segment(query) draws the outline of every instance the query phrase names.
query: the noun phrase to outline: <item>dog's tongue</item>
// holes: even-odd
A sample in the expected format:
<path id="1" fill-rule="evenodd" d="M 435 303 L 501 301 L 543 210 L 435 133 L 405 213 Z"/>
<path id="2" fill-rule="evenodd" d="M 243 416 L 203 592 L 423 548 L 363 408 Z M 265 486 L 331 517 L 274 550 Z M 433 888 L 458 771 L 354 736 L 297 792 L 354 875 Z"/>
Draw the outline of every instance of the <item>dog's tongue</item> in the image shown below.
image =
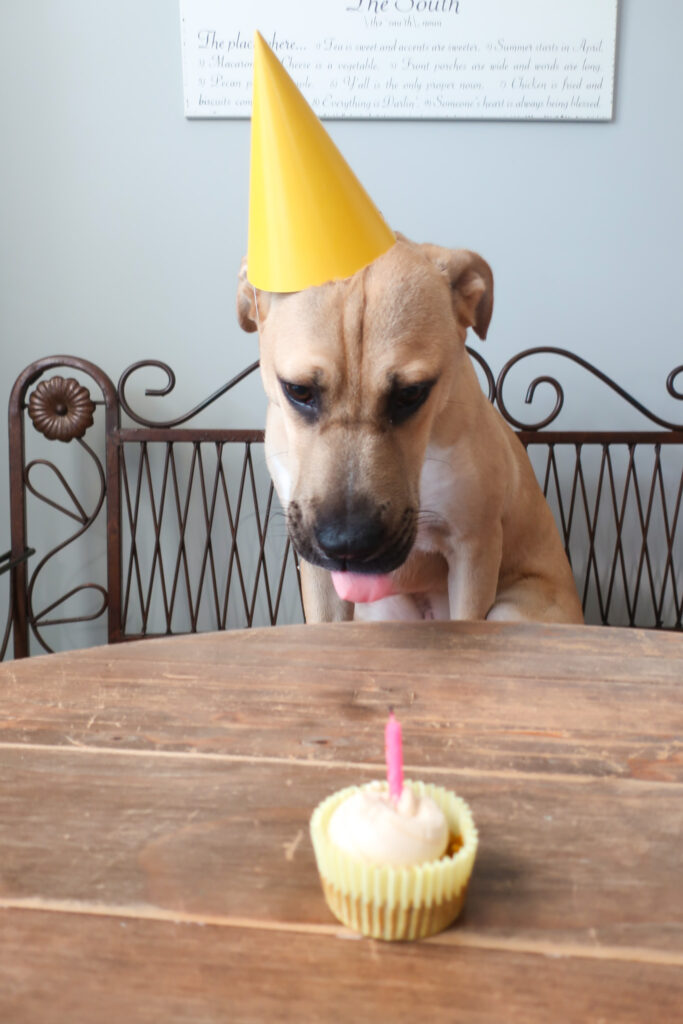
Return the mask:
<path id="1" fill-rule="evenodd" d="M 381 599 L 394 593 L 390 574 L 375 574 L 371 575 L 354 573 L 346 571 L 333 571 L 331 575 L 334 587 L 339 597 L 344 600 L 355 603 L 370 603 Z"/>

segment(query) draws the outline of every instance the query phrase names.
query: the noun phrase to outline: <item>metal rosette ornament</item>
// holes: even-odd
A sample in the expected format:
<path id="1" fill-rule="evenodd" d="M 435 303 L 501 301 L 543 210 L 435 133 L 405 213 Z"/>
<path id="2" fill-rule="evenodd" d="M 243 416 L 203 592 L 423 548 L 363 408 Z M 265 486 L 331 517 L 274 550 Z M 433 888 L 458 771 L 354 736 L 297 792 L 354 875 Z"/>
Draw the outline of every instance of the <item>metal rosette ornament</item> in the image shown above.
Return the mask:
<path id="1" fill-rule="evenodd" d="M 68 442 L 76 438 L 81 438 L 94 421 L 95 404 L 90 397 L 89 391 L 75 379 L 56 376 L 49 380 L 40 382 L 30 396 L 28 404 L 28 413 L 36 429 L 49 440 L 57 440 Z"/>

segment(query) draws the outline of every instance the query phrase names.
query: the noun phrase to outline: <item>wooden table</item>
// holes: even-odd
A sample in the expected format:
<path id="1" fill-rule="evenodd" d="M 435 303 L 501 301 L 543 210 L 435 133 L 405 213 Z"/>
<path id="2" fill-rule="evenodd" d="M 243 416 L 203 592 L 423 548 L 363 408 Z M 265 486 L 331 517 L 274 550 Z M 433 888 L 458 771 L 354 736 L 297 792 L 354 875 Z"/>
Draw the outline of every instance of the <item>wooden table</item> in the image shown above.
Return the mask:
<path id="1" fill-rule="evenodd" d="M 683 636 L 633 630 L 442 623 L 297 627 L 157 640 L 31 659 L 0 666 L 0 1020 L 5 1024 L 97 1022 L 412 1022 L 674 1022 L 683 1015 Z M 383 775 L 383 728 L 390 703 L 403 723 L 406 774 L 454 787 L 470 804 L 480 830 L 480 847 L 464 915 L 450 930 L 419 944 L 387 944 L 357 937 L 334 921 L 322 899 L 308 833 L 308 817 L 319 799 L 345 785 Z"/>

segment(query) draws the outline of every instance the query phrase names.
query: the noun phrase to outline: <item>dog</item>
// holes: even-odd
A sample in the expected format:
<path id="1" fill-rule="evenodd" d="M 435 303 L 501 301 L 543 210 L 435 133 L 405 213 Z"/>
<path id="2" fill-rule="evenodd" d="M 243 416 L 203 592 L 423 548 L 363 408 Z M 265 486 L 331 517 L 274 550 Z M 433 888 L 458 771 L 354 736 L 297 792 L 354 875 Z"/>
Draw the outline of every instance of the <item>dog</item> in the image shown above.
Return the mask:
<path id="1" fill-rule="evenodd" d="M 267 464 L 286 515 L 288 531 L 300 559 L 302 592 L 306 622 L 358 619 L 425 619 L 583 622 L 581 604 L 558 530 L 522 444 L 483 392 L 464 343 L 469 327 L 485 339 L 493 310 L 493 274 L 485 260 L 472 251 L 412 243 L 401 235 L 389 250 L 349 278 L 287 294 L 261 292 L 250 285 L 245 258 L 239 273 L 237 315 L 243 330 L 260 332 L 260 370 L 268 401 L 265 446 Z"/>

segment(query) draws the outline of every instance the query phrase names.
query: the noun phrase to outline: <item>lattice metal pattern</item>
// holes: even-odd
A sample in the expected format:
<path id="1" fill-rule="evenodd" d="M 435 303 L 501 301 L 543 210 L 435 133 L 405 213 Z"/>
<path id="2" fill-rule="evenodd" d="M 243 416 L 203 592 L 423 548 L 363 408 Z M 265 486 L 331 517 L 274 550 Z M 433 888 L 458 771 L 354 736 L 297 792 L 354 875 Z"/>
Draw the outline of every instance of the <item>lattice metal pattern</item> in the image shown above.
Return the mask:
<path id="1" fill-rule="evenodd" d="M 303 621 L 297 581 L 296 560 L 286 533 L 285 522 L 265 467 L 261 443 L 182 440 L 183 430 L 178 440 L 162 442 L 132 440 L 129 432 L 121 450 L 122 498 L 122 633 L 127 637 L 143 635 L 270 625 L 280 621 Z"/>
<path id="2" fill-rule="evenodd" d="M 528 453 L 560 530 L 577 583 L 588 623 L 681 629 L 683 616 L 683 444 L 639 443 L 613 440 L 601 443 L 570 442 L 546 443 L 536 440 L 527 444 Z"/>

